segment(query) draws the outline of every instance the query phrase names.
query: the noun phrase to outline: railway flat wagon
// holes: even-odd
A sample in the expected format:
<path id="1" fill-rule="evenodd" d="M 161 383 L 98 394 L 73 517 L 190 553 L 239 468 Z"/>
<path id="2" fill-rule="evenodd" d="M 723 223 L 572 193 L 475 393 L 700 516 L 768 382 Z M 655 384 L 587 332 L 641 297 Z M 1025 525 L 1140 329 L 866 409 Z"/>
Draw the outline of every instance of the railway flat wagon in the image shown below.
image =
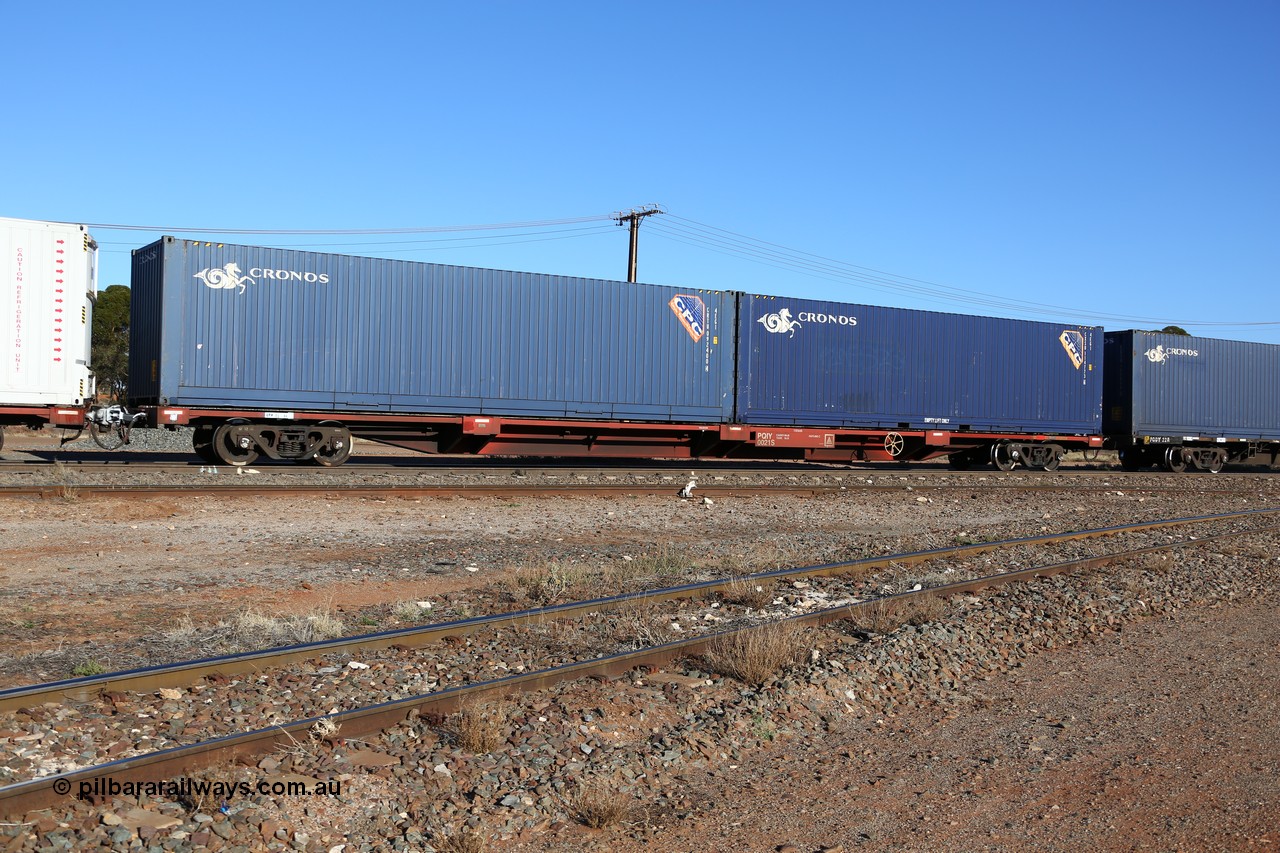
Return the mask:
<path id="1" fill-rule="evenodd" d="M 742 424 L 821 427 L 830 458 L 919 459 L 947 455 L 957 467 L 990 462 L 1005 470 L 1020 462 L 1034 468 L 1056 469 L 1066 449 L 1100 447 L 1102 402 L 1101 328 L 842 303 L 744 295 L 739 309 L 737 415 Z"/>
<path id="2" fill-rule="evenodd" d="M 5 426 L 22 425 L 35 429 L 48 425 L 81 427 L 95 391 L 90 366 L 92 311 L 97 288 L 96 244 L 84 225 L 0 217 L 0 448 L 3 444 Z"/>
<path id="3" fill-rule="evenodd" d="M 197 452 L 211 461 L 242 465 L 264 456 L 339 465 L 349 455 L 352 434 L 428 452 L 689 456 L 732 415 L 734 297 L 731 293 L 164 238 L 132 254 L 130 397 L 154 425 L 193 425 Z"/>
<path id="4" fill-rule="evenodd" d="M 1280 448 L 1280 345 L 1215 339 L 1144 331 L 1129 330 L 1105 333 L 1106 384 L 1104 429 L 1128 470 L 1154 465 L 1179 472 L 1191 467 L 1218 472 L 1228 463 L 1257 459 L 1275 465 Z"/>

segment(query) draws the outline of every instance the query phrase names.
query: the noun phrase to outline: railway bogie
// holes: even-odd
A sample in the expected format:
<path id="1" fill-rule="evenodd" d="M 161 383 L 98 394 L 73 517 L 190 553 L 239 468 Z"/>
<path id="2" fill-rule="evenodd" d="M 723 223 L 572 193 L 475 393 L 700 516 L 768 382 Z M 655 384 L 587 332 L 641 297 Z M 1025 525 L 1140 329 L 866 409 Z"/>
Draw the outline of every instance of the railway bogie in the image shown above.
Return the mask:
<path id="1" fill-rule="evenodd" d="M 1229 465 L 1266 465 L 1275 467 L 1280 451 L 1280 442 L 1218 441 L 1212 439 L 1200 440 L 1189 439 L 1184 441 L 1156 440 L 1148 436 L 1145 443 L 1121 442 L 1118 451 L 1121 467 L 1128 472 L 1151 468 L 1177 473 L 1192 471 L 1220 472 Z"/>
<path id="2" fill-rule="evenodd" d="M 222 423 L 196 423 L 192 433 L 193 450 L 203 460 L 211 464 L 223 464 L 238 467 L 253 464 L 262 456 L 277 461 L 310 462 L 327 467 L 341 465 L 349 458 L 354 440 L 349 429 L 337 422 L 283 424 L 254 422 L 241 418 L 234 418 Z"/>

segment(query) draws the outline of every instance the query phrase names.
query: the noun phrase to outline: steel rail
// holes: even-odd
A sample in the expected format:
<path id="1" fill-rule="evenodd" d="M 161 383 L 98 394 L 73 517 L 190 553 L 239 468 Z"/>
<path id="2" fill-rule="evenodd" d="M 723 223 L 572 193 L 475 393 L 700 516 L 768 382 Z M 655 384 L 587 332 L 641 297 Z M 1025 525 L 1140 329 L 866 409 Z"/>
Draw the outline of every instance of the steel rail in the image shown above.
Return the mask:
<path id="1" fill-rule="evenodd" d="M 783 569 L 550 606 L 354 636 L 161 665 L 0 690 L 0 713 L 49 702 L 88 701 L 105 692 L 153 693 L 163 687 L 185 686 L 215 675 L 230 677 L 281 667 L 323 655 L 347 654 L 395 646 L 419 648 L 452 636 L 463 637 L 485 630 L 619 609 L 637 601 L 650 602 L 702 598 L 736 584 L 818 577 L 915 564 L 939 559 L 960 558 L 1013 547 L 1043 545 L 1202 523 L 1280 514 L 1280 507 L 1148 522 L 894 554 L 849 561 Z"/>
<path id="2" fill-rule="evenodd" d="M 455 496 L 513 498 L 568 494 L 579 496 L 675 496 L 680 489 L 675 483 L 601 483 L 547 482 L 532 484 L 460 484 L 454 483 L 382 485 L 344 484 L 212 483 L 201 481 L 182 486 L 165 486 L 109 484 L 56 484 L 0 486 L 0 496 L 34 496 L 43 499 L 119 495 L 138 497 L 181 497 L 198 490 L 202 495 L 261 495 L 286 493 L 297 496 L 328 496 L 337 494 L 367 497 L 432 497 Z M 1116 491 L 1116 485 L 1084 485 L 1076 483 L 918 483 L 811 483 L 786 483 L 698 484 L 692 497 L 725 497 L 774 494 L 827 495 L 836 492 L 956 491 L 973 489 L 1086 493 Z M 1140 485 L 1119 487 L 1125 491 L 1152 494 L 1188 492 L 1187 488 Z M 1238 487 L 1196 491 L 1201 495 L 1238 494 Z"/>
<path id="3" fill-rule="evenodd" d="M 151 486 L 96 484 L 71 484 L 28 486 L 0 486 L 0 496 L 37 496 L 43 499 L 61 498 L 71 494 L 80 497 L 112 495 L 128 495 L 138 497 L 168 497 L 189 495 L 197 490 L 203 495 L 259 495 L 287 493 L 294 496 L 339 494 L 366 497 L 428 497 L 451 496 L 494 497 L 529 497 L 556 494 L 613 497 L 625 495 L 676 496 L 680 487 L 675 484 L 618 483 L 466 484 L 349 485 L 339 484 L 223 484 L 198 482 L 185 486 Z M 851 489 L 847 484 L 788 484 L 698 485 L 695 499 L 704 495 L 719 497 L 762 494 L 805 494 L 820 495 Z"/>
<path id="4" fill-rule="evenodd" d="M 783 622 L 804 626 L 818 626 L 854 617 L 862 610 L 878 603 L 978 591 L 986 588 L 1100 566 L 1148 554 L 1217 541 L 1260 532 L 1273 532 L 1270 527 L 1197 538 L 1008 572 L 833 607 L 756 626 L 733 629 L 643 649 L 447 689 L 223 737 L 0 787 L 0 816 L 19 817 L 30 811 L 57 806 L 83 786 L 105 778 L 124 783 L 173 779 L 201 763 L 262 755 L 310 738 L 311 728 L 324 721 L 337 727 L 335 737 L 350 739 L 373 735 L 416 715 L 438 719 L 467 703 L 498 696 L 545 689 L 556 684 L 585 677 L 611 678 L 639 667 L 656 668 L 671 661 L 704 652 L 713 642 Z"/>

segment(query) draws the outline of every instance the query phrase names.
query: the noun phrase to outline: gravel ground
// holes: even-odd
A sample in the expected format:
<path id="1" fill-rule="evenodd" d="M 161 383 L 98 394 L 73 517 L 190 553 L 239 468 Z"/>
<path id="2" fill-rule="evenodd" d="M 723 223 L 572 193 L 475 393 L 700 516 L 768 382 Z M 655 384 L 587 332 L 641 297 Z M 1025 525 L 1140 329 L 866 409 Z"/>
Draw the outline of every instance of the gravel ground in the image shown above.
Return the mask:
<path id="1" fill-rule="evenodd" d="M 496 850 L 678 850 L 1263 849 L 1280 842 L 1280 745 L 1274 724 L 1280 633 L 1274 613 L 1277 540 L 1267 534 L 1240 544 L 1191 547 L 1172 559 L 957 599 L 935 621 L 882 636 L 848 623 L 809 635 L 804 662 L 764 685 L 743 685 L 695 661 L 682 671 L 573 685 L 514 701 L 502 711 L 504 744 L 480 755 L 461 748 L 458 721 L 412 721 L 366 744 L 329 733 L 253 768 L 220 768 L 231 778 L 337 780 L 342 796 L 305 799 L 250 795 L 219 802 L 110 799 L 32 815 L 0 829 L 0 850 L 135 849 L 460 850 L 471 833 Z M 654 575 L 700 577 L 1178 515 L 1280 505 L 1271 477 L 1184 475 L 1174 492 L 1149 491 L 1169 478 L 1105 473 L 1106 490 L 1018 493 L 971 486 L 943 490 L 910 478 L 911 492 L 719 499 L 712 505 L 662 498 L 344 500 L 200 497 L 188 501 L 0 498 L 0 629 L 10 682 L 59 677 L 85 661 L 113 668 L 184 656 L 183 631 L 204 637 L 249 608 L 279 615 L 325 612 L 362 631 L 393 626 L 395 603 L 431 600 L 434 612 L 485 611 L 512 598 L 511 573 L 554 566 L 601 574 L 604 567 L 640 561 Z M 576 819 L 617 797 L 627 813 L 592 831 Z M 23 735 L 0 724 L 0 743 Z M 872 479 L 917 475 L 873 472 Z"/>

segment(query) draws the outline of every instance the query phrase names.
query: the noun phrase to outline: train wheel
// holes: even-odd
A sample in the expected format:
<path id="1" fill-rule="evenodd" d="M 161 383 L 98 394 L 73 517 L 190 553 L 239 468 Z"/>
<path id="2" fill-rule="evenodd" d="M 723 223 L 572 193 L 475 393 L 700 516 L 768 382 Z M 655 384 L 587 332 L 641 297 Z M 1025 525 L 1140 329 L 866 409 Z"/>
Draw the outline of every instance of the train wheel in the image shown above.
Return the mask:
<path id="1" fill-rule="evenodd" d="M 1013 456 L 1012 447 L 1009 441 L 1000 441 L 991 446 L 990 457 L 992 463 L 998 470 L 1006 472 L 1010 471 L 1016 466 L 1016 461 Z"/>
<path id="2" fill-rule="evenodd" d="M 1187 466 L 1187 461 L 1183 454 L 1182 448 L 1174 446 L 1167 449 L 1165 453 L 1164 463 L 1166 470 L 1176 473 L 1181 473 L 1185 471 Z"/>
<path id="3" fill-rule="evenodd" d="M 1043 470 L 1048 471 L 1054 471 L 1058 470 L 1065 453 L 1062 447 L 1055 445 L 1049 445 L 1048 449 L 1050 454 L 1043 465 Z"/>
<path id="4" fill-rule="evenodd" d="M 4 427 L 0 425 L 0 450 L 2 450 L 4 445 L 5 433 Z"/>
<path id="5" fill-rule="evenodd" d="M 326 467 L 333 467 L 341 465 L 350 457 L 354 444 L 354 440 L 349 431 L 344 428 L 339 436 L 324 444 L 316 453 L 313 459 L 316 464 Z M 323 423 L 322 425 L 337 425 L 335 424 Z"/>
<path id="6" fill-rule="evenodd" d="M 1208 471 L 1215 474 L 1221 472 L 1225 466 L 1226 462 L 1226 452 L 1219 449 L 1215 449 L 1209 462 L 1206 467 Z"/>
<path id="7" fill-rule="evenodd" d="M 219 464 L 222 460 L 214 453 L 213 445 L 216 428 L 214 426 L 202 425 L 195 428 L 193 432 L 192 442 L 194 451 L 201 460 L 214 465 Z"/>
<path id="8" fill-rule="evenodd" d="M 884 441 L 884 447 L 889 456 L 896 458 L 902 454 L 905 444 L 904 438 L 899 434 L 895 432 L 891 432 L 886 435 Z"/>
<path id="9" fill-rule="evenodd" d="M 234 421 L 220 426 L 215 430 L 212 445 L 212 451 L 221 463 L 237 467 L 251 464 L 256 461 L 259 455 L 253 444 L 252 440 L 247 436 L 237 436 L 237 427 L 242 426 L 244 421 Z"/>

